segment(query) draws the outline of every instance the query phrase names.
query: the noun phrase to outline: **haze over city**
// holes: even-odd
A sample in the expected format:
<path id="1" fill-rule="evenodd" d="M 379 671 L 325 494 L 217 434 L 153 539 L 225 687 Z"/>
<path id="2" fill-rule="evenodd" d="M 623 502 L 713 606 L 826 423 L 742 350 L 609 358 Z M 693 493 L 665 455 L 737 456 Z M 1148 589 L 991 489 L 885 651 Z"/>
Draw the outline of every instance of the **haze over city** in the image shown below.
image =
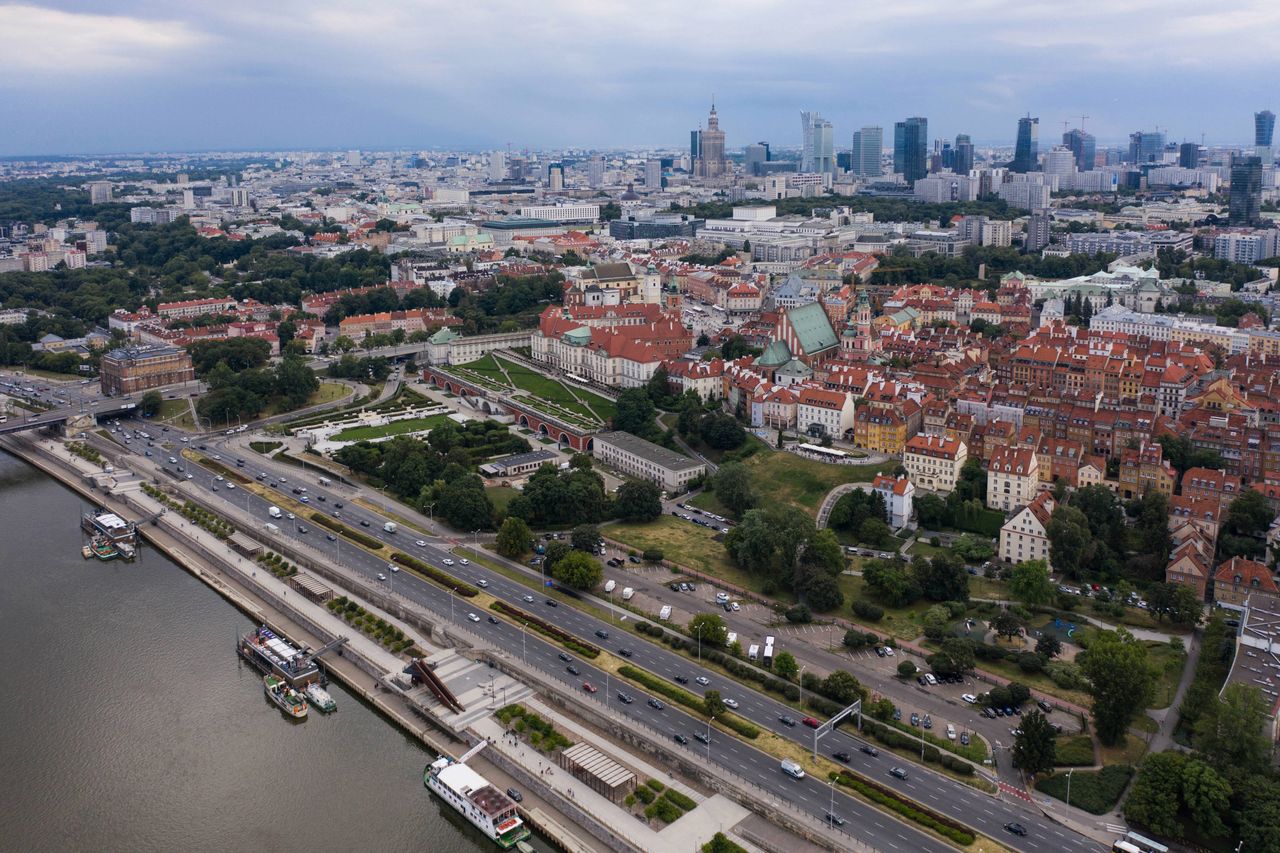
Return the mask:
<path id="1" fill-rule="evenodd" d="M 1272 36 L 1280 27 L 1280 5 L 1262 0 L 1205 6 L 1192 0 L 1058 3 L 920 0 L 892 4 L 815 2 L 802 6 L 771 0 L 628 4 L 554 0 L 538 4 L 414 2 L 154 2 L 0 4 L 0 108 L 10 117 L 0 135 L 0 155 L 137 151 L 286 148 L 438 148 L 680 147 L 689 127 L 716 97 L 731 150 L 758 138 L 799 145 L 796 111 L 815 108 L 832 121 L 843 144 L 854 128 L 925 114 L 936 136 L 969 133 L 978 144 L 1012 143 L 1016 117 L 1031 111 L 1049 131 L 1087 115 L 1086 127 L 1103 143 L 1123 140 L 1133 129 L 1159 127 L 1170 139 L 1228 143 L 1248 141 L 1250 112 L 1268 106 L 1278 64 Z"/>

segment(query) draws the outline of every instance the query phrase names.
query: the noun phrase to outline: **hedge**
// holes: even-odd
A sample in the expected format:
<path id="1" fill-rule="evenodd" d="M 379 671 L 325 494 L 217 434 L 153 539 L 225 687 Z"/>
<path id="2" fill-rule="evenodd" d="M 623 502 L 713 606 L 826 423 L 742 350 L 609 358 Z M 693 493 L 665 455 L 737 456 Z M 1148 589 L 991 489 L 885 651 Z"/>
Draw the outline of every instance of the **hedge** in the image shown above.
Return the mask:
<path id="1" fill-rule="evenodd" d="M 683 812 L 668 800 L 664 799 L 660 799 L 646 808 L 644 812 L 646 818 L 652 819 L 657 818 L 665 823 L 669 824 L 674 822 L 683 816 Z"/>
<path id="2" fill-rule="evenodd" d="M 664 794 L 664 797 L 670 800 L 684 811 L 692 811 L 697 805 L 692 799 L 680 792 L 673 789 L 667 789 Z"/>
<path id="3" fill-rule="evenodd" d="M 204 456 L 200 456 L 196 459 L 201 465 L 223 475 L 226 479 L 233 480 L 242 484 L 247 484 L 253 481 L 251 478 L 241 473 L 238 469 L 230 467 Z"/>
<path id="4" fill-rule="evenodd" d="M 653 803 L 657 796 L 652 790 L 643 786 L 635 788 L 634 793 L 639 800 L 647 804 Z"/>
<path id="5" fill-rule="evenodd" d="M 660 793 L 665 790 L 665 784 L 656 779 L 648 779 L 645 784 L 654 791 Z"/>
<path id="6" fill-rule="evenodd" d="M 622 665 L 618 671 L 619 675 L 637 682 L 647 689 L 660 694 L 681 705 L 702 712 L 705 708 L 704 700 L 685 690 L 675 686 L 647 672 L 628 665 Z M 726 727 L 749 739 L 756 739 L 761 731 L 754 725 L 731 713 L 726 713 L 716 718 Z"/>
<path id="7" fill-rule="evenodd" d="M 352 528 L 319 512 L 313 512 L 310 516 L 311 520 L 334 532 L 339 533 L 368 548 L 379 550 L 385 545 L 381 541 Z"/>
<path id="8" fill-rule="evenodd" d="M 392 561 L 406 566 L 426 576 L 441 586 L 453 589 L 460 595 L 469 598 L 475 597 L 479 593 L 478 589 L 431 565 L 417 558 L 396 551 L 391 557 Z"/>
<path id="9" fill-rule="evenodd" d="M 833 775 L 838 783 L 854 790 L 873 802 L 890 809 L 902 816 L 936 832 L 963 846 L 968 846 L 976 841 L 976 835 L 973 830 L 919 804 L 904 798 L 895 792 L 878 784 L 856 778 L 843 771 Z"/>
<path id="10" fill-rule="evenodd" d="M 568 633 L 557 627 L 502 601 L 495 601 L 490 605 L 491 609 L 520 621 L 539 633 L 559 643 L 565 648 L 589 659 L 596 659 L 600 653 L 600 649 L 577 639 L 574 635 Z"/>
<path id="11" fill-rule="evenodd" d="M 854 601 L 852 607 L 853 612 L 858 616 L 869 621 L 876 622 L 880 621 L 884 616 L 885 612 L 883 608 L 868 601 L 859 599 Z"/>

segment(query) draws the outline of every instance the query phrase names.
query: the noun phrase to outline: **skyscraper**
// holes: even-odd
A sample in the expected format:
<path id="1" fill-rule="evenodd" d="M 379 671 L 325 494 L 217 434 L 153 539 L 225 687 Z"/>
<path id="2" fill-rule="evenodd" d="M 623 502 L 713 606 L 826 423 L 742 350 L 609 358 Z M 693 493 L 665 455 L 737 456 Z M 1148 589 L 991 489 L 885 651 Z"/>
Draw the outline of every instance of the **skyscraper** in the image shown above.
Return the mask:
<path id="1" fill-rule="evenodd" d="M 701 155 L 701 142 L 702 130 L 692 130 L 690 133 L 690 160 L 695 162 Z"/>
<path id="2" fill-rule="evenodd" d="M 875 126 L 866 126 L 853 134 L 850 166 L 852 173 L 860 177 L 879 177 L 881 173 L 881 158 L 883 147 L 883 131 L 881 127 Z"/>
<path id="3" fill-rule="evenodd" d="M 706 178 L 719 177 L 727 172 L 727 164 L 725 160 L 725 133 L 719 128 L 718 117 L 714 103 L 712 103 L 706 129 L 701 131 L 699 139 L 699 156 L 695 159 L 694 170 L 696 176 Z"/>
<path id="4" fill-rule="evenodd" d="M 1043 169 L 1044 173 L 1048 176 L 1057 176 L 1059 180 L 1059 187 L 1065 187 L 1077 171 L 1074 154 L 1065 146 L 1056 146 L 1045 154 Z"/>
<path id="5" fill-rule="evenodd" d="M 1195 143 L 1188 143 L 1184 142 L 1179 147 L 1179 167 L 1187 169 L 1195 169 L 1198 165 L 1200 153 L 1200 146 Z"/>
<path id="6" fill-rule="evenodd" d="M 1158 131 L 1147 132 L 1139 131 L 1131 133 L 1128 156 L 1128 163 L 1141 164 L 1159 161 L 1162 157 L 1165 144 L 1165 135 Z"/>
<path id="7" fill-rule="evenodd" d="M 903 121 L 895 123 L 894 136 L 894 172 L 902 174 L 907 183 L 913 183 L 927 174 L 927 117 L 910 117 Z"/>
<path id="8" fill-rule="evenodd" d="M 645 164 L 645 185 L 647 189 L 656 190 L 662 188 L 662 168 L 661 161 L 656 159 L 648 159 Z"/>
<path id="9" fill-rule="evenodd" d="M 588 185 L 592 188 L 600 188 L 604 182 L 604 160 L 602 155 L 597 154 L 591 156 L 588 162 Z"/>
<path id="10" fill-rule="evenodd" d="M 1234 158 L 1231 167 L 1231 177 L 1229 201 L 1229 222 L 1234 225 L 1255 225 L 1261 220 L 1260 211 L 1263 167 L 1261 158 L 1254 156 L 1243 156 Z"/>
<path id="11" fill-rule="evenodd" d="M 1073 129 L 1063 134 L 1063 145 L 1072 151 L 1074 156 L 1077 170 L 1082 171 L 1094 170 L 1096 163 L 1096 140 L 1094 136 L 1080 129 Z"/>
<path id="12" fill-rule="evenodd" d="M 753 176 L 761 176 L 764 172 L 763 163 L 769 162 L 771 155 L 769 146 L 767 142 L 762 141 L 748 146 L 744 149 L 744 166 L 747 173 Z"/>
<path id="13" fill-rule="evenodd" d="M 488 181 L 496 183 L 505 180 L 507 176 L 507 172 L 506 153 L 501 150 L 497 150 L 490 153 L 488 169 Z"/>
<path id="14" fill-rule="evenodd" d="M 1268 109 L 1255 114 L 1255 154 L 1262 160 L 1264 167 L 1272 162 L 1272 143 L 1275 124 L 1275 114 Z"/>
<path id="15" fill-rule="evenodd" d="M 952 168 L 956 174 L 966 174 L 974 169 L 974 151 L 970 136 L 966 134 L 958 134 L 955 139 L 955 150 Z"/>
<path id="16" fill-rule="evenodd" d="M 1038 119 L 1028 116 L 1018 119 L 1018 125 L 1014 159 L 1010 165 L 1010 170 L 1014 172 L 1023 173 L 1035 171 L 1038 164 Z"/>
<path id="17" fill-rule="evenodd" d="M 558 162 L 550 164 L 548 168 L 548 191 L 553 193 L 563 191 L 564 185 L 564 178 L 563 165 Z"/>
<path id="18" fill-rule="evenodd" d="M 824 119 L 817 112 L 801 111 L 802 131 L 802 153 L 801 172 L 834 174 L 835 169 L 833 128 L 830 122 Z"/>

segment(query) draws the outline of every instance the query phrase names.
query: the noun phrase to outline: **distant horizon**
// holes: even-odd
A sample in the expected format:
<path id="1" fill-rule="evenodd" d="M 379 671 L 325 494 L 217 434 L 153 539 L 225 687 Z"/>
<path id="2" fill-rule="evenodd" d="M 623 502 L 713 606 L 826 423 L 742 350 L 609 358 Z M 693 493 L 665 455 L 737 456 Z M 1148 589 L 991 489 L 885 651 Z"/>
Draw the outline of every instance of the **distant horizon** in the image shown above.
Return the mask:
<path id="1" fill-rule="evenodd" d="M 1203 133 L 1251 144 L 1254 112 L 1271 107 L 1280 60 L 1269 35 L 1280 30 L 1280 5 L 1268 0 L 1231 0 L 1208 11 L 1196 0 L 1083 0 L 1071 9 L 1007 0 L 973 0 L 959 18 L 949 0 L 916 0 L 871 6 L 817 0 L 798 14 L 784 0 L 757 0 L 746 9 L 731 0 L 706 0 L 692 9 L 676 0 L 654 0 L 641 11 L 621 5 L 549 0 L 536 7 L 502 1 L 449 6 L 437 0 L 390 0 L 362 9 L 340 0 L 298 2 L 101 0 L 88 12 L 78 0 L 0 0 L 0 28 L 7 36 L 0 67 L 0 156 L 13 158 L 160 153 L 325 150 L 565 150 L 683 149 L 715 100 L 730 151 L 762 139 L 782 148 L 800 145 L 800 110 L 814 110 L 833 123 L 837 150 L 847 149 L 855 129 L 880 125 L 891 140 L 893 123 L 915 114 L 929 118 L 929 142 L 967 133 L 983 147 L 1012 147 L 1019 116 L 1039 116 L 1042 149 L 1060 139 L 1063 122 L 1085 128 L 1107 146 L 1123 146 L 1132 131 L 1162 129 L 1171 141 L 1198 141 Z"/>

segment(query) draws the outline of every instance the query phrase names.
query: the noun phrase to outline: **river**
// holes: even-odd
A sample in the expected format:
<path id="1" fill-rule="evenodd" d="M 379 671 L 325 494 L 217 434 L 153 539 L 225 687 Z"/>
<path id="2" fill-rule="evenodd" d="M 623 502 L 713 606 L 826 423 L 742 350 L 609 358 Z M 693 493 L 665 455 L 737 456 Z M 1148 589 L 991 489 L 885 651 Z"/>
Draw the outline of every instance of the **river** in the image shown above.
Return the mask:
<path id="1" fill-rule="evenodd" d="M 233 649 L 236 636 L 251 626 L 246 617 L 167 558 L 146 546 L 133 565 L 82 560 L 78 517 L 88 506 L 72 492 L 15 458 L 0 451 L 0 805 L 0 848 L 28 853 L 40 851 L 359 851 L 486 851 L 498 849 L 421 785 L 422 768 L 433 756 L 337 684 L 330 686 L 340 710 L 295 725 L 265 699 L 259 675 L 240 662 Z"/>

